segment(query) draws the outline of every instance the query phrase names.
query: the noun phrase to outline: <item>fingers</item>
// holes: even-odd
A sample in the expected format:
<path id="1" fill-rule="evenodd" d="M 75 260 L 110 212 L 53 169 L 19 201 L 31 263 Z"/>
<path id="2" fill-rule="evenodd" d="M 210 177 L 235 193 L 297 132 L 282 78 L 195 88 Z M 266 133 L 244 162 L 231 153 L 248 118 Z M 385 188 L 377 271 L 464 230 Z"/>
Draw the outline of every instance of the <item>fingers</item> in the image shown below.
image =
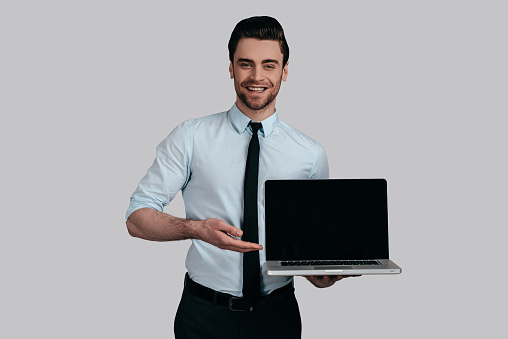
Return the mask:
<path id="1" fill-rule="evenodd" d="M 362 275 L 325 275 L 323 276 L 307 276 L 305 277 L 319 280 L 329 280 L 334 279 L 337 281 L 345 278 L 354 277 L 358 277 Z"/>
<path id="2" fill-rule="evenodd" d="M 345 278 L 352 277 L 356 277 L 360 275 L 326 275 L 324 276 L 306 276 L 307 280 L 309 281 L 315 286 L 319 288 L 324 288 L 332 286 L 335 282 L 339 281 Z"/>
<path id="3" fill-rule="evenodd" d="M 234 226 L 228 224 L 222 220 L 220 219 L 209 219 L 213 221 L 215 229 L 219 231 L 222 231 L 227 233 L 232 236 L 236 237 L 240 237 L 243 235 L 243 231 L 240 229 Z"/>
<path id="4" fill-rule="evenodd" d="M 348 276 L 336 275 L 331 276 L 327 275 L 325 276 L 310 276 L 306 277 L 311 279 L 310 280 L 318 281 L 323 282 L 336 282 Z"/>
<path id="5" fill-rule="evenodd" d="M 228 224 L 222 220 L 218 219 L 207 219 L 205 221 L 208 231 L 205 237 L 201 239 L 219 248 L 239 252 L 257 251 L 263 249 L 263 245 L 242 241 L 233 237 L 240 237 L 243 235 L 243 231 L 235 227 Z"/>
<path id="6" fill-rule="evenodd" d="M 233 251 L 245 253 L 246 252 L 254 251 L 258 251 L 263 249 L 263 246 L 259 244 L 247 242 L 241 240 L 230 238 L 231 239 L 228 243 L 223 245 L 221 248 Z"/>
<path id="7" fill-rule="evenodd" d="M 228 235 L 224 234 L 221 236 L 223 237 L 222 242 L 220 248 L 226 249 L 239 252 L 247 252 L 251 251 L 262 250 L 263 246 L 259 244 L 248 242 L 238 239 L 236 239 Z"/>
<path id="8" fill-rule="evenodd" d="M 227 224 L 225 223 L 223 231 L 235 237 L 240 237 L 243 235 L 243 231 L 242 230 Z"/>
<path id="9" fill-rule="evenodd" d="M 332 286 L 335 282 L 341 279 L 342 278 L 333 278 L 330 276 L 306 276 L 307 280 L 309 281 L 315 286 L 319 288 L 324 288 Z M 334 276 L 337 277 L 341 277 L 339 276 Z"/>

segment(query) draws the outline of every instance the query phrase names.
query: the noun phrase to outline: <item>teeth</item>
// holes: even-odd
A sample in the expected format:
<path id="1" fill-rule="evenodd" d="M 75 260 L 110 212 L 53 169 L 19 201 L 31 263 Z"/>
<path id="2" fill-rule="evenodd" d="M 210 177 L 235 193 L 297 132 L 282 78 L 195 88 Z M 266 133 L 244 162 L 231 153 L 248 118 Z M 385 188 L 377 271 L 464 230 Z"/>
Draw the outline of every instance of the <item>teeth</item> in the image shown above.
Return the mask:
<path id="1" fill-rule="evenodd" d="M 264 90 L 266 88 L 258 87 L 247 87 L 248 89 L 252 91 L 256 91 L 260 92 Z"/>

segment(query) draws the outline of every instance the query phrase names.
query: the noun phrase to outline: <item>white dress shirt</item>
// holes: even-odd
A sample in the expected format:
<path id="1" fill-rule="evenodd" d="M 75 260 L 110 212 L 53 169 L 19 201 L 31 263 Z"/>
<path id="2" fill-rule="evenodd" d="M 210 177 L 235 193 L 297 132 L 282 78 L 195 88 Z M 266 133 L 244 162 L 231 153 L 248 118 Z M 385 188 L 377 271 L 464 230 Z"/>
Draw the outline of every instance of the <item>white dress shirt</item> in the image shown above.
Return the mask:
<path id="1" fill-rule="evenodd" d="M 182 190 L 187 219 L 202 220 L 209 218 L 219 218 L 232 225 L 241 229 L 243 222 L 243 192 L 246 160 L 248 147 L 252 134 L 249 118 L 234 105 L 229 111 L 186 121 L 177 126 L 157 147 L 156 159 L 132 195 L 126 217 L 137 209 L 148 207 L 160 211 Z M 281 121 L 276 112 L 262 122 L 263 128 L 258 132 L 260 145 L 258 206 L 259 236 L 260 245 L 265 246 L 264 181 L 271 179 L 315 179 L 328 178 L 328 163 L 325 151 L 319 143 Z M 187 255 L 186 264 L 190 278 L 200 284 L 218 291 L 241 297 L 243 282 L 242 268 L 243 262 L 241 253 L 221 249 L 200 240 L 192 239 L 192 243 Z M 265 266 L 265 249 L 260 251 L 260 261 L 262 276 L 262 294 L 267 294 L 274 290 L 287 284 L 292 278 L 267 276 Z"/>

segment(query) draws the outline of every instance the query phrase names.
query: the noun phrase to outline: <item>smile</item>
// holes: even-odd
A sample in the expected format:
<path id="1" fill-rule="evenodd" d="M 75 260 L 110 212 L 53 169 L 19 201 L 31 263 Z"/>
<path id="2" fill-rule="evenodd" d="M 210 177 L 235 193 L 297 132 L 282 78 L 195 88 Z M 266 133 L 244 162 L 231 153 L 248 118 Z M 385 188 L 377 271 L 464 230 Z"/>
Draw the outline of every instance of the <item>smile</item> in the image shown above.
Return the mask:
<path id="1" fill-rule="evenodd" d="M 264 87 L 257 87 L 247 86 L 249 87 L 245 87 L 250 91 L 256 92 L 260 92 L 259 93 L 264 91 L 265 90 L 267 89 Z"/>

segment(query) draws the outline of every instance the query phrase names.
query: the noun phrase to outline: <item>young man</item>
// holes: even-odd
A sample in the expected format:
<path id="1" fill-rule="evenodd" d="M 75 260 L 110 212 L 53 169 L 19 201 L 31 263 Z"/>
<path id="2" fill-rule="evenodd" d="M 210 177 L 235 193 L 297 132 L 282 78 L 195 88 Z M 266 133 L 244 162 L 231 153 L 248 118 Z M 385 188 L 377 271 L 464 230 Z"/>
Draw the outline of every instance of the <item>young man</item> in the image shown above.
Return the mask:
<path id="1" fill-rule="evenodd" d="M 269 17 L 252 17 L 239 22 L 232 33 L 228 46 L 230 59 L 229 71 L 237 96 L 235 104 L 229 111 L 183 122 L 158 146 L 156 159 L 132 196 L 127 215 L 127 227 L 132 236 L 155 241 L 193 239 L 186 260 L 187 272 L 184 290 L 175 321 L 175 338 L 301 338 L 301 322 L 291 277 L 269 277 L 264 269 L 264 226 L 263 187 L 266 179 L 303 179 L 328 177 L 328 165 L 325 151 L 319 143 L 280 121 L 274 106 L 282 81 L 287 81 L 289 50 L 282 28 L 276 19 Z M 181 189 L 186 207 L 187 219 L 182 219 L 163 213 L 163 207 L 171 201 Z M 307 278 L 318 287 L 329 287 L 341 276 Z"/>

